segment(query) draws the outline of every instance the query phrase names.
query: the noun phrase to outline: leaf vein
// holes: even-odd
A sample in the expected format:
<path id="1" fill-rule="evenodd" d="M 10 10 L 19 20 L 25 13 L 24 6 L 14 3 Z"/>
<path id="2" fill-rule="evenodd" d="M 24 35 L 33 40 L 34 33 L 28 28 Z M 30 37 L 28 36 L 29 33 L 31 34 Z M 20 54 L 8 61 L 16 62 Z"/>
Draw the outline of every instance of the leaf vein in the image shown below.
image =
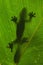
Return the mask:
<path id="1" fill-rule="evenodd" d="M 36 28 L 31 37 L 28 44 L 26 44 L 24 49 L 23 50 L 23 54 L 25 52 L 28 47 L 28 46 L 30 43 L 35 34 L 40 26 L 41 22 L 41 20 L 38 25 L 37 24 Z"/>

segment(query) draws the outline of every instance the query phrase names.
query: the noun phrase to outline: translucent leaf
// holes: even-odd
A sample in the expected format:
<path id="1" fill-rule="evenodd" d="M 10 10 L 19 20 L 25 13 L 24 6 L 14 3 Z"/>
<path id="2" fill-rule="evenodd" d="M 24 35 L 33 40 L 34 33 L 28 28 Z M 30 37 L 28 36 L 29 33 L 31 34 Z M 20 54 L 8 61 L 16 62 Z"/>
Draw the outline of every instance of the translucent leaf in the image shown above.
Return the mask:
<path id="1" fill-rule="evenodd" d="M 13 16 L 17 16 L 17 17 L 19 21 L 19 14 L 23 7 L 26 7 L 28 12 L 28 13 L 33 11 L 34 12 L 36 13 L 36 18 L 33 18 L 31 22 L 27 23 L 25 26 L 24 37 L 28 37 L 29 41 L 29 42 L 26 43 L 21 46 L 21 50 L 22 52 L 20 61 L 18 65 L 43 65 L 43 0 L 0 0 L 0 63 L 3 65 L 14 65 L 14 63 L 13 58 L 16 50 L 16 46 L 15 46 L 12 54 L 10 51 L 11 50 L 6 47 L 7 46 L 9 42 L 13 41 L 16 37 L 16 26 L 13 21 L 12 23 L 11 21 L 11 17 Z"/>

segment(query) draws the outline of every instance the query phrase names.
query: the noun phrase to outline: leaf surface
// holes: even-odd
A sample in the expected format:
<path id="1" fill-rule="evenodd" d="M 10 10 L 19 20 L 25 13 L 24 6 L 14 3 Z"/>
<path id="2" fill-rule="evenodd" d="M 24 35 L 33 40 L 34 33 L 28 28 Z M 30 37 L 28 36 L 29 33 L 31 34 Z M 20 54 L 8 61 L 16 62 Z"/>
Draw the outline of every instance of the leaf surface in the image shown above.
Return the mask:
<path id="1" fill-rule="evenodd" d="M 16 25 L 11 21 L 11 17 L 15 15 L 16 16 L 19 18 L 19 14 L 23 7 L 26 7 L 28 12 L 28 13 L 32 11 L 36 13 L 36 18 L 33 18 L 31 22 L 27 23 L 25 26 L 24 36 L 27 37 L 28 37 L 29 41 L 28 43 L 23 44 L 21 48 L 22 54 L 20 61 L 18 65 L 43 65 L 43 0 L 0 0 L 0 64 L 5 65 L 14 65 L 13 57 L 16 50 L 16 45 L 13 51 L 15 52 L 11 53 L 9 49 L 5 47 L 8 45 L 9 41 L 10 42 L 16 38 Z"/>

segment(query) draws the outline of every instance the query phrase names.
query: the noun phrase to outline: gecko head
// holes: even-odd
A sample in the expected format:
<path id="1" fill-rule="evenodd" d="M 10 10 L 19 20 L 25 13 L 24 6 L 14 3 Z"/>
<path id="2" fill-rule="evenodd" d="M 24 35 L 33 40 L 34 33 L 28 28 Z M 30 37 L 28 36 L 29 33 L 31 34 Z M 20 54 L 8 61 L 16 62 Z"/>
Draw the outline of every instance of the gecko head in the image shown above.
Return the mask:
<path id="1" fill-rule="evenodd" d="M 25 19 L 26 17 L 27 11 L 28 10 L 24 7 L 20 13 L 20 17 L 21 19 Z"/>

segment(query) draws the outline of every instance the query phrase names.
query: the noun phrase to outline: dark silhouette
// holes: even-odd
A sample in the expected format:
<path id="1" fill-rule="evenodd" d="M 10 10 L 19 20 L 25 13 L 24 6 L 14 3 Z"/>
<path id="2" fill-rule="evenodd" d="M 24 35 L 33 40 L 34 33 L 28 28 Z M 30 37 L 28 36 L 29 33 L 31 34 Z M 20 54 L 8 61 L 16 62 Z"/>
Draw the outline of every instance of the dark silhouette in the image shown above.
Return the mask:
<path id="1" fill-rule="evenodd" d="M 9 48 L 11 49 L 11 53 L 13 49 L 13 44 L 12 43 L 8 43 L 10 44 L 6 47 Z"/>
<path id="2" fill-rule="evenodd" d="M 15 22 L 17 24 L 16 28 L 16 40 L 14 40 L 13 43 L 12 41 L 10 45 L 9 43 L 9 48 L 10 48 L 12 52 L 13 44 L 19 43 L 22 44 L 25 42 L 28 42 L 27 38 L 22 38 L 25 28 L 25 22 L 27 22 L 26 18 L 27 18 L 27 9 L 24 7 L 20 13 L 19 22 L 17 23 L 17 17 L 13 16 L 15 17 L 12 17 L 11 21 Z M 27 21 L 31 21 L 34 16 L 35 18 L 35 13 L 31 12 L 28 14 L 29 16 L 29 20 Z"/>
<path id="3" fill-rule="evenodd" d="M 33 17 L 37 17 L 35 15 L 35 13 L 31 12 L 27 15 L 29 15 L 29 21 L 31 21 Z"/>
<path id="4" fill-rule="evenodd" d="M 26 17 L 27 12 L 26 8 L 23 8 L 21 12 L 20 13 L 20 17 L 19 21 L 17 25 L 16 34 L 17 40 L 21 41 L 24 31 L 25 27 Z"/>
<path id="5" fill-rule="evenodd" d="M 15 15 L 14 17 L 10 17 L 13 19 L 10 20 L 14 22 L 17 23 L 17 17 Z"/>
<path id="6" fill-rule="evenodd" d="M 14 56 L 14 60 L 15 64 L 18 64 L 20 60 L 21 54 L 21 52 L 20 47 L 18 47 Z"/>
<path id="7" fill-rule="evenodd" d="M 22 37 L 25 29 L 25 22 L 30 21 L 31 21 L 34 16 L 35 18 L 35 13 L 31 12 L 28 14 L 29 16 L 29 20 L 26 20 L 26 16 L 27 18 L 26 14 L 27 16 L 27 9 L 25 8 L 24 7 L 20 13 L 20 15 L 18 23 L 17 22 L 17 17 L 13 16 L 15 17 L 12 17 L 11 21 L 15 22 L 17 24 L 16 29 L 16 40 L 15 40 L 10 43 L 9 42 L 8 48 L 12 49 L 11 50 L 12 53 L 13 45 L 17 43 L 18 45 L 18 47 L 14 56 L 14 61 L 17 65 L 19 63 L 21 55 L 20 45 L 26 42 L 28 42 L 28 38 L 23 37 L 25 38 Z"/>
<path id="8" fill-rule="evenodd" d="M 24 37 L 25 38 L 22 38 L 21 44 L 23 44 L 27 42 L 29 42 L 28 38 Z"/>
<path id="9" fill-rule="evenodd" d="M 13 16 L 11 20 L 15 22 L 16 24 L 17 22 L 16 33 L 16 41 L 15 39 L 12 43 L 11 41 L 11 45 L 9 43 L 10 46 L 9 47 L 12 51 L 13 45 L 12 44 L 19 43 L 22 41 L 22 42 L 25 42 L 21 40 L 23 39 L 22 38 L 24 32 L 26 19 L 27 11 L 26 7 L 25 9 L 24 7 L 20 13 L 20 18 L 18 24 L 17 21 L 17 17 L 14 16 L 14 18 Z M 26 39 L 25 38 L 25 40 L 26 40 Z"/>

